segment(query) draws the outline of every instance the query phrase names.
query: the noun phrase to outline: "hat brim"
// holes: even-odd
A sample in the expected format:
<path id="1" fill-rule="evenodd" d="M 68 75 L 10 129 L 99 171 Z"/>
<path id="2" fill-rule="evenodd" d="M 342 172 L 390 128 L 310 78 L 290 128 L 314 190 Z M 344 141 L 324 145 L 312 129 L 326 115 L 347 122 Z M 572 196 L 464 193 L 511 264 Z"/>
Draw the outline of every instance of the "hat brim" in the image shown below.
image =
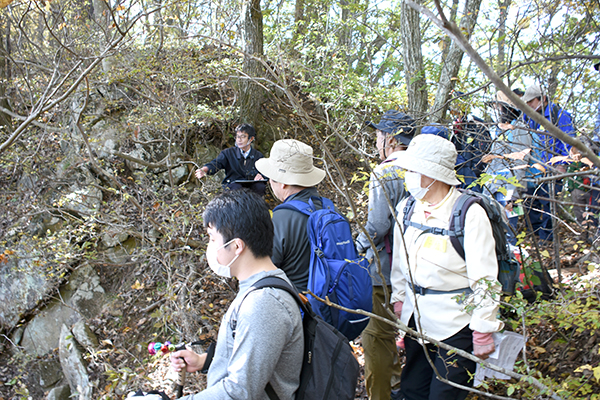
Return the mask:
<path id="1" fill-rule="evenodd" d="M 392 136 L 403 144 L 407 146 L 409 145 L 413 137 L 412 135 L 397 134 Z"/>
<path id="2" fill-rule="evenodd" d="M 256 161 L 255 166 L 261 174 L 277 182 L 289 185 L 295 185 L 305 187 L 312 187 L 317 185 L 324 179 L 326 174 L 325 171 L 315 167 L 308 173 L 295 173 L 279 169 L 275 164 L 273 164 L 269 158 L 262 158 Z"/>
<path id="3" fill-rule="evenodd" d="M 462 183 L 457 179 L 455 171 L 444 167 L 436 163 L 420 158 L 415 157 L 409 153 L 405 152 L 394 163 L 405 169 L 419 173 L 428 177 L 445 183 L 451 186 L 456 186 Z"/>

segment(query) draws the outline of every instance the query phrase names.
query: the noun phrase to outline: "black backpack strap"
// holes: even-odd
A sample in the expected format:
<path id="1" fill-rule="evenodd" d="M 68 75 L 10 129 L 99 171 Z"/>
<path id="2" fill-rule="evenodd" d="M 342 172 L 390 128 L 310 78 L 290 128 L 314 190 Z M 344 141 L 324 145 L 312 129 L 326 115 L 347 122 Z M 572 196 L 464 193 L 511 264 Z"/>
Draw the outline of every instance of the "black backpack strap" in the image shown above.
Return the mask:
<path id="1" fill-rule="evenodd" d="M 449 231 L 453 233 L 449 235 L 451 243 L 456 252 L 465 260 L 464 242 L 465 226 L 465 219 L 467 211 L 471 205 L 480 201 L 478 197 L 467 192 L 462 192 L 455 204 L 453 208 L 449 223 Z"/>
<path id="2" fill-rule="evenodd" d="M 416 200 L 412 195 L 408 197 L 407 201 L 403 210 L 403 229 L 404 233 L 405 233 L 408 226 L 409 226 L 410 220 L 413 214 L 416 202 Z"/>
<path id="3" fill-rule="evenodd" d="M 429 233 L 437 235 L 446 235 L 451 237 L 455 235 L 452 229 L 445 229 L 436 227 L 432 227 L 422 224 L 411 221 L 412 215 L 413 215 L 416 202 L 415 198 L 413 196 L 409 196 L 407 202 L 404 207 L 403 212 L 403 218 L 404 232 L 406 232 L 406 229 L 410 226 L 422 231 L 419 236 L 423 234 Z"/>
<path id="4" fill-rule="evenodd" d="M 278 396 L 270 383 L 271 382 L 268 382 L 265 388 L 266 393 L 270 400 L 279 400 L 280 398 Z"/>

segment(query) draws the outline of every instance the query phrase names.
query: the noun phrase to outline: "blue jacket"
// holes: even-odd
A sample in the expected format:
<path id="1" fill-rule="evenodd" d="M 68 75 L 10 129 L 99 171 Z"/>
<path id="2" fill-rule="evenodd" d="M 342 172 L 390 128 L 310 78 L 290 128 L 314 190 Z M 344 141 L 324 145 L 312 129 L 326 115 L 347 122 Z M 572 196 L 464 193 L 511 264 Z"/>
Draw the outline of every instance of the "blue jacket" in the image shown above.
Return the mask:
<path id="1" fill-rule="evenodd" d="M 567 156 L 569 153 L 570 146 L 551 136 L 540 133 L 533 133 L 533 156 L 537 159 L 547 163 L 553 157 L 557 155 Z M 544 112 L 544 117 L 550 121 L 560 129 L 571 136 L 575 136 L 575 129 L 573 125 L 571 114 L 564 110 L 554 103 L 549 103 Z M 532 130 L 540 131 L 540 125 L 525 114 L 524 120 Z"/>
<path id="2" fill-rule="evenodd" d="M 209 169 L 208 174 L 212 175 L 224 168 L 226 175 L 222 183 L 227 184 L 237 180 L 252 180 L 259 173 L 255 166 L 255 162 L 259 159 L 264 157 L 262 153 L 252 147 L 248 156 L 245 160 L 240 149 L 237 147 L 232 147 L 221 151 L 217 158 L 204 165 Z"/>
<path id="3" fill-rule="evenodd" d="M 531 155 L 533 159 L 531 163 L 541 162 L 546 163 L 554 156 L 569 156 L 570 146 L 559 140 L 551 136 L 542 133 L 532 132 L 532 150 Z M 562 109 L 557 105 L 553 103 L 549 103 L 544 112 L 544 117 L 550 121 L 560 129 L 571 136 L 575 136 L 575 130 L 570 113 Z M 540 131 L 540 124 L 539 124 L 526 115 L 524 115 L 524 120 L 532 130 Z M 527 176 L 535 176 L 542 172 L 534 168 L 529 168 L 527 172 Z M 531 187 L 536 186 L 532 183 L 528 183 Z"/>

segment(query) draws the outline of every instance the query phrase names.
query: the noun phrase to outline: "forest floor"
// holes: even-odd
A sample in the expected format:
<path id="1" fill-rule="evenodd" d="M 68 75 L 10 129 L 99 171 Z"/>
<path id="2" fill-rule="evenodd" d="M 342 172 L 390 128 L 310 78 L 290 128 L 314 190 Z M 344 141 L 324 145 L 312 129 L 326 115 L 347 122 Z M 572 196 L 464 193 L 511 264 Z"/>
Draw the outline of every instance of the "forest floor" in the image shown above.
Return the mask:
<path id="1" fill-rule="evenodd" d="M 149 356 L 147 350 L 148 343 L 165 341 L 174 337 L 176 333 L 167 326 L 177 320 L 161 312 L 164 303 L 174 300 L 167 298 L 174 292 L 165 290 L 159 279 L 152 281 L 141 279 L 150 274 L 143 265 L 121 267 L 100 265 L 100 276 L 107 291 L 118 295 L 102 315 L 88 322 L 101 343 L 99 349 L 88 357 L 90 377 L 97 387 L 97 399 L 121 399 L 129 392 L 139 388 L 146 390 L 155 389 L 162 390 L 173 397 L 172 391 L 174 375 L 170 370 L 168 356 Z M 544 313 L 540 312 L 540 318 L 535 325 L 528 325 L 527 361 L 531 367 L 559 382 L 567 376 L 573 376 L 578 367 L 589 364 L 592 368 L 581 370 L 578 376 L 591 388 L 589 393 L 598 393 L 600 387 L 592 375 L 593 367 L 598 366 L 600 359 L 598 355 L 598 339 L 594 327 L 579 329 L 562 329 L 549 320 L 544 320 Z M 188 292 L 193 305 L 188 313 L 195 313 L 195 319 L 202 321 L 203 333 L 198 339 L 205 345 L 215 340 L 219 323 L 231 300 L 235 297 L 236 285 L 234 281 L 226 281 L 212 275 L 205 265 L 198 269 L 199 275 L 191 279 L 197 281 Z M 565 235 L 562 239 L 562 248 L 566 250 L 561 254 L 562 278 L 566 288 L 592 281 L 597 288 L 600 280 L 600 269 L 590 267 L 599 261 L 596 251 L 576 251 L 582 244 Z M 23 390 L 34 377 L 31 372 L 40 359 L 25 359 L 5 353 L 0 358 L 0 400 L 27 398 L 45 398 L 43 393 L 30 391 L 28 397 Z M 192 373 L 187 380 L 184 393 L 193 393 L 201 390 L 206 384 L 204 375 Z M 355 399 L 367 399 L 362 372 Z M 491 385 L 491 392 L 500 395 L 506 395 L 507 386 L 499 383 Z M 359 338 L 353 345 L 356 357 L 363 364 L 363 353 Z M 189 281 L 189 277 L 174 277 L 174 285 L 180 285 Z M 511 398 L 531 398 L 524 394 L 519 396 L 516 392 Z M 59 356 L 54 352 L 44 358 L 54 358 Z M 592 263 L 582 264 L 582 256 Z M 477 395 L 470 395 L 471 399 L 484 398 Z M 550 270 L 551 275 L 556 279 L 557 272 Z M 132 286 L 132 277 L 137 277 Z M 519 320 L 515 325 L 519 331 Z"/>

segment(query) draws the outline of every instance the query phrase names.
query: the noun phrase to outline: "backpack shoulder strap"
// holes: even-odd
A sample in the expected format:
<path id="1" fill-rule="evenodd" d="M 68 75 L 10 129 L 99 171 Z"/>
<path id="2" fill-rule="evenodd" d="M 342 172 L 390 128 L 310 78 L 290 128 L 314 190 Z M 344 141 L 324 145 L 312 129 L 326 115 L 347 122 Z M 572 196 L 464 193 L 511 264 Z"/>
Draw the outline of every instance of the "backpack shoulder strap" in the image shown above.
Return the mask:
<path id="1" fill-rule="evenodd" d="M 437 235 L 451 236 L 455 235 L 451 229 L 445 229 L 437 227 L 433 227 L 425 225 L 415 222 L 411 221 L 412 216 L 414 212 L 416 201 L 414 197 L 410 196 L 403 210 L 403 217 L 404 233 L 410 225 L 415 228 L 422 231 L 418 236 L 429 233 Z"/>
<path id="2" fill-rule="evenodd" d="M 230 320 L 230 326 L 235 335 L 235 330 L 237 326 L 237 317 L 240 307 L 247 296 L 253 291 L 267 287 L 270 287 L 283 290 L 291 294 L 294 299 L 306 316 L 309 311 L 304 303 L 300 298 L 298 294 L 284 279 L 274 276 L 269 276 L 256 281 L 251 287 L 244 295 L 244 296 L 232 313 Z"/>
<path id="3" fill-rule="evenodd" d="M 403 210 L 403 227 L 404 233 L 405 233 L 408 226 L 409 226 L 410 220 L 414 211 L 416 200 L 411 194 L 408 198 Z"/>
<path id="4" fill-rule="evenodd" d="M 279 205 L 275 207 L 273 211 L 276 211 L 282 209 L 288 209 L 297 211 L 309 216 L 315 211 L 311 206 L 311 205 L 299 200 L 290 200 Z"/>
<path id="5" fill-rule="evenodd" d="M 466 192 L 462 192 L 455 204 L 453 208 L 449 223 L 449 231 L 452 232 L 450 239 L 452 245 L 456 252 L 465 260 L 464 242 L 465 222 L 466 214 L 470 206 L 475 203 L 480 203 L 479 198 L 475 195 Z"/>

